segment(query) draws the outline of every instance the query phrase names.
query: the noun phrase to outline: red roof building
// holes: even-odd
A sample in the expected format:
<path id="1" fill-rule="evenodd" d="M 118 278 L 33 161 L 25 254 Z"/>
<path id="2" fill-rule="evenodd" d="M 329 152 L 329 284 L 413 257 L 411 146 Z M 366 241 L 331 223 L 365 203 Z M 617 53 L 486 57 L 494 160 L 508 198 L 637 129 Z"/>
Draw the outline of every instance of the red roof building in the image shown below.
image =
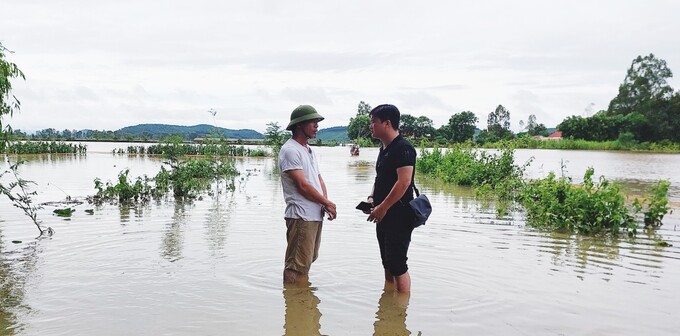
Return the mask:
<path id="1" fill-rule="evenodd" d="M 562 132 L 560 131 L 555 131 L 547 137 L 548 139 L 555 140 L 562 139 Z"/>

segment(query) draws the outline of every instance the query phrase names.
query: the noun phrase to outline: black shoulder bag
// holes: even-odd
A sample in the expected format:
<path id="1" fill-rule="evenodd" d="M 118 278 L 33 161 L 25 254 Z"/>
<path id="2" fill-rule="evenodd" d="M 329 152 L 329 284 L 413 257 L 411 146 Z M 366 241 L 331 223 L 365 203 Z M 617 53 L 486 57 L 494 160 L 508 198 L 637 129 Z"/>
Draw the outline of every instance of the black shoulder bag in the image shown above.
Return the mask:
<path id="1" fill-rule="evenodd" d="M 432 207 L 430 202 L 426 195 L 420 194 L 419 190 L 415 187 L 414 179 L 412 179 L 412 186 L 415 192 L 416 196 L 413 200 L 409 201 L 410 206 L 414 212 L 415 217 L 414 224 L 414 228 L 425 224 L 432 211 Z"/>

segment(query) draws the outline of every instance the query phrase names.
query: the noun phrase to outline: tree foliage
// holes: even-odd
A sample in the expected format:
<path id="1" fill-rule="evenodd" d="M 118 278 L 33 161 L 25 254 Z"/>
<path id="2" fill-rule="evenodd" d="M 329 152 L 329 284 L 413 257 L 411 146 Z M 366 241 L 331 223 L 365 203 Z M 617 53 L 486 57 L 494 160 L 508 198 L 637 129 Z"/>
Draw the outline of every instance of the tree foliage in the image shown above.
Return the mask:
<path id="1" fill-rule="evenodd" d="M 419 139 L 424 138 L 430 139 L 434 137 L 435 130 L 433 126 L 433 121 L 426 116 L 415 117 L 409 114 L 402 114 L 400 117 L 400 124 L 399 126 L 400 132 L 403 136 L 410 137 L 415 139 Z"/>
<path id="2" fill-rule="evenodd" d="M 264 141 L 266 145 L 271 146 L 274 152 L 275 156 L 277 155 L 284 142 L 290 137 L 285 134 L 280 125 L 276 122 L 271 122 L 267 124 L 267 128 L 264 135 Z"/>
<path id="3" fill-rule="evenodd" d="M 3 118 L 7 116 L 11 117 L 15 111 L 19 111 L 20 107 L 20 102 L 12 93 L 12 80 L 18 78 L 25 79 L 23 72 L 19 69 L 17 65 L 5 59 L 5 53 L 12 53 L 0 43 L 0 140 L 1 138 L 0 149 L 4 147 L 4 144 L 12 130 L 7 123 L 3 123 Z"/>
<path id="4" fill-rule="evenodd" d="M 571 116 L 567 118 L 558 125 L 558 129 L 562 131 L 565 137 L 594 141 L 603 141 L 618 140 L 630 143 L 641 142 L 656 142 L 668 140 L 680 143 L 680 93 L 673 91 L 667 80 L 672 77 L 672 73 L 665 61 L 651 54 L 647 56 L 639 56 L 634 59 L 623 82 L 619 87 L 619 91 L 616 97 L 611 101 L 607 110 L 598 112 L 591 117 Z"/>
<path id="5" fill-rule="evenodd" d="M 656 57 L 652 54 L 645 56 L 639 56 L 634 59 L 629 69 L 616 97 L 610 103 L 606 115 L 611 116 L 624 116 L 632 121 L 631 131 L 637 140 L 646 141 L 659 141 L 663 140 L 680 141 L 680 100 L 679 93 L 675 93 L 668 81 L 673 75 L 665 60 Z"/>
<path id="6" fill-rule="evenodd" d="M 669 101 L 674 91 L 667 82 L 667 79 L 672 78 L 672 72 L 668 67 L 666 61 L 655 57 L 652 53 L 644 57 L 639 56 L 633 61 L 622 84 L 619 87 L 618 95 L 609 104 L 608 115 L 626 115 L 637 111 L 646 116 L 658 101 Z"/>
<path id="7" fill-rule="evenodd" d="M 416 118 L 413 116 L 409 114 L 402 114 L 400 117 L 400 133 L 404 136 L 408 137 L 412 137 L 415 133 L 416 123 Z"/>
<path id="8" fill-rule="evenodd" d="M 473 139 L 478 119 L 475 114 L 469 111 L 464 111 L 453 115 L 450 118 L 446 128 L 443 130 L 448 133 L 444 135 L 449 141 L 456 143 L 461 143 Z"/>
<path id="9" fill-rule="evenodd" d="M 483 135 L 486 136 L 485 141 L 495 141 L 512 138 L 513 134 L 510 130 L 510 112 L 506 108 L 499 104 L 496 109 L 488 115 L 487 122 L 487 133 Z"/>
<path id="10" fill-rule="evenodd" d="M 369 128 L 370 122 L 369 114 L 371 110 L 371 106 L 363 101 L 358 104 L 357 112 L 355 117 L 351 118 L 348 127 L 348 136 L 350 140 L 353 140 L 370 137 L 370 132 Z"/>
<path id="11" fill-rule="evenodd" d="M 537 136 L 535 135 L 545 136 L 549 135 L 547 129 L 547 128 L 544 124 L 540 123 L 541 124 L 538 123 L 535 114 L 530 114 L 525 125 L 525 128 L 529 136 Z"/>

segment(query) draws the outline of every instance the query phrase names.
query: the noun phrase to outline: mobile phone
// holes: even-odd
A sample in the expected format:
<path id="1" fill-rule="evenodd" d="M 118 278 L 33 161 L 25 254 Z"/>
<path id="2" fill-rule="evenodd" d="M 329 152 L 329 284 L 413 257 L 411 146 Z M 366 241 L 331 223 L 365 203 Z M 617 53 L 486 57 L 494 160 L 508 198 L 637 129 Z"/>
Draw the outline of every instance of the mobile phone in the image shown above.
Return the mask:
<path id="1" fill-rule="evenodd" d="M 360 210 L 364 213 L 366 214 L 370 214 L 372 210 L 373 206 L 371 203 L 366 202 L 362 201 L 356 207 L 356 209 Z"/>
<path id="2" fill-rule="evenodd" d="M 328 217 L 326 218 L 329 220 L 333 220 L 331 213 L 330 213 L 326 207 L 322 207 L 322 208 L 324 212 Z"/>

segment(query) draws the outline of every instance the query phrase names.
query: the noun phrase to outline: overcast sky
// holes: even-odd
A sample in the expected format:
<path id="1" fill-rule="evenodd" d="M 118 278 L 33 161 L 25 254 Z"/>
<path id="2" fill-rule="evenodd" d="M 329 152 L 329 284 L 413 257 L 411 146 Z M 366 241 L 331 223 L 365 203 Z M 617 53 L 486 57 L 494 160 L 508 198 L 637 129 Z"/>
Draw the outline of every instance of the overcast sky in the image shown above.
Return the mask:
<path id="1" fill-rule="evenodd" d="M 680 0 L 602 0 L 557 2 L 541 0 L 509 1 L 347 1 L 260 1 L 176 1 L 1 0 L 0 42 L 15 53 L 6 56 L 23 70 L 27 80 L 14 82 L 14 93 L 22 102 L 21 112 L 8 121 L 15 129 L 32 130 L 48 128 L 113 130 L 142 123 L 159 123 L 183 125 L 210 124 L 233 129 L 249 128 L 263 133 L 269 121 L 286 126 L 292 109 L 301 104 L 311 104 L 326 118 L 320 128 L 347 125 L 362 100 L 373 106 L 383 103 L 393 103 L 404 113 L 432 118 L 435 128 L 445 124 L 451 115 L 464 111 L 474 111 L 485 128 L 487 115 L 500 104 L 509 109 L 513 130 L 518 131 L 520 121 L 535 113 L 538 122 L 552 128 L 566 117 L 606 109 L 635 56 L 655 53 L 680 77 Z M 680 79 L 674 77 L 669 84 L 680 90 Z M 207 110 L 217 110 L 215 119 Z"/>

